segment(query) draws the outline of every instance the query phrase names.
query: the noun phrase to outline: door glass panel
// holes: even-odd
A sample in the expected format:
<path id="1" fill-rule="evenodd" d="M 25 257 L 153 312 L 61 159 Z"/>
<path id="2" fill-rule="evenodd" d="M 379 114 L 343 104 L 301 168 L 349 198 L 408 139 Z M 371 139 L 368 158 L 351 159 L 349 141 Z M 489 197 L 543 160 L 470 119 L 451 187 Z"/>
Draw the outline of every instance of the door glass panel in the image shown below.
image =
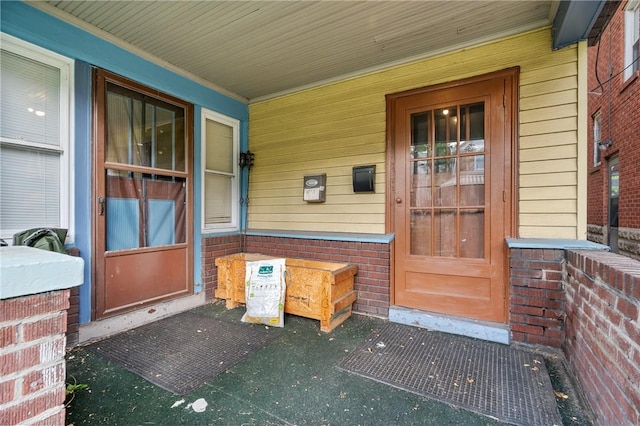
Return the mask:
<path id="1" fill-rule="evenodd" d="M 447 209 L 448 210 L 435 210 L 434 213 L 433 235 L 434 241 L 434 256 L 451 257 L 455 257 L 457 253 L 456 234 L 456 211 Z"/>
<path id="2" fill-rule="evenodd" d="M 410 187 L 411 203 L 411 207 L 430 207 L 432 203 L 431 192 L 432 194 L 431 181 L 431 171 L 429 166 L 430 162 L 426 161 L 415 161 L 413 164 L 413 168 L 411 178 L 411 189 Z"/>
<path id="3" fill-rule="evenodd" d="M 182 243 L 186 241 L 186 179 L 111 170 L 107 170 L 106 183 L 106 199 L 104 205 L 98 208 L 104 209 L 106 219 L 106 251 L 122 250 Z"/>
<path id="4" fill-rule="evenodd" d="M 460 257 L 465 258 L 484 258 L 484 209 L 460 209 Z"/>
<path id="5" fill-rule="evenodd" d="M 430 124 L 431 122 L 431 111 L 424 112 L 426 113 L 413 114 L 411 117 L 412 127 L 411 150 L 411 159 L 427 158 L 430 154 L 429 149 L 430 148 L 429 139 L 431 128 Z"/>
<path id="6" fill-rule="evenodd" d="M 484 121 L 485 117 L 484 112 L 484 103 L 474 103 L 476 104 L 461 105 L 460 131 L 461 135 L 460 140 L 460 150 L 464 152 L 484 152 L 484 126 L 485 128 Z"/>
<path id="7" fill-rule="evenodd" d="M 453 155 L 457 152 L 458 139 L 457 122 L 458 124 L 457 110 L 455 106 L 435 110 L 434 119 L 435 124 L 434 128 L 435 134 L 435 151 L 434 155 L 437 157 Z"/>
<path id="8" fill-rule="evenodd" d="M 457 162 L 457 158 L 448 158 L 444 159 L 435 159 L 435 171 L 434 175 L 435 185 L 434 204 L 437 206 L 455 206 L 457 203 L 457 170 L 456 166 Z"/>
<path id="9" fill-rule="evenodd" d="M 484 168 L 484 155 L 473 155 L 469 156 L 460 156 L 460 206 L 483 206 L 485 201 Z"/>
<path id="10" fill-rule="evenodd" d="M 485 238 L 484 229 L 486 203 L 485 188 L 485 106 L 483 102 L 455 105 L 419 112 L 411 116 L 410 203 L 410 251 L 412 255 L 475 258 L 483 258 L 485 254 L 484 245 Z"/>
<path id="11" fill-rule="evenodd" d="M 415 255 L 429 256 L 432 254 L 431 245 L 431 234 L 432 236 L 431 227 L 432 225 L 431 210 L 413 210 L 411 213 L 411 217 L 410 254 Z"/>
<path id="12" fill-rule="evenodd" d="M 185 171 L 185 160 L 186 156 L 185 147 L 184 109 L 113 84 L 107 83 L 107 131 L 105 147 L 105 161 L 115 163 L 158 168 L 166 170 L 179 171 Z"/>

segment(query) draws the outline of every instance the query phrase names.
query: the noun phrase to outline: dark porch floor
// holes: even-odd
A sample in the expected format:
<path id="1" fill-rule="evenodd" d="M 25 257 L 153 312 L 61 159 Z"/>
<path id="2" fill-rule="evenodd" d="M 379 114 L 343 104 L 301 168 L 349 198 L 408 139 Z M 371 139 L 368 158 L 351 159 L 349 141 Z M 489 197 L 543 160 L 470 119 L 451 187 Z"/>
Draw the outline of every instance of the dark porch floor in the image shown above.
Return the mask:
<path id="1" fill-rule="evenodd" d="M 89 390 L 77 391 L 67 408 L 67 425 L 200 425 L 211 424 L 234 425 L 411 425 L 486 425 L 503 424 L 488 417 L 427 398 L 340 370 L 336 367 L 345 357 L 367 338 L 370 332 L 383 324 L 385 320 L 355 315 L 331 333 L 320 333 L 318 321 L 292 316 L 286 316 L 284 329 L 277 329 L 278 336 L 263 348 L 206 384 L 183 396 L 178 396 L 155 385 L 83 347 L 74 348 L 67 355 L 67 382 L 88 383 Z M 550 352 L 544 354 L 554 390 L 567 394 L 567 399 L 556 398 L 564 425 L 591 424 L 561 354 Z M 223 303 L 201 306 L 193 311 L 225 321 L 238 323 L 245 309 L 226 310 Z M 203 397 L 209 405 L 201 414 L 186 406 Z M 183 399 L 185 403 L 173 408 L 174 403 Z"/>

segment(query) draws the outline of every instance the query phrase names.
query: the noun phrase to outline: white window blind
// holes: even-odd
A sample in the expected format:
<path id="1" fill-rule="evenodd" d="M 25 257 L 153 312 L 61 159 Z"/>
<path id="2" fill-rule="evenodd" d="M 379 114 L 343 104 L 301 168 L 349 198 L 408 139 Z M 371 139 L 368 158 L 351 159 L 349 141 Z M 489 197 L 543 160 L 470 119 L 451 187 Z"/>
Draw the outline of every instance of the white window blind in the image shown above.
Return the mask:
<path id="1" fill-rule="evenodd" d="M 0 51 L 1 90 L 0 111 L 0 235 L 9 241 L 13 234 L 26 229 L 38 227 L 57 227 L 69 229 L 71 209 L 69 202 L 70 186 L 69 146 L 70 130 L 70 82 L 72 75 L 72 61 L 2 34 L 2 47 Z"/>
<path id="2" fill-rule="evenodd" d="M 60 147 L 60 69 L 13 53 L 2 50 L 1 62 L 2 70 L 2 124 L 1 129 L 3 138 L 18 140 L 55 146 Z"/>
<path id="3" fill-rule="evenodd" d="M 203 109 L 202 120 L 203 192 L 203 230 L 238 230 L 238 202 L 239 192 L 237 175 L 238 171 L 237 161 L 239 139 L 238 135 L 239 121 Z"/>

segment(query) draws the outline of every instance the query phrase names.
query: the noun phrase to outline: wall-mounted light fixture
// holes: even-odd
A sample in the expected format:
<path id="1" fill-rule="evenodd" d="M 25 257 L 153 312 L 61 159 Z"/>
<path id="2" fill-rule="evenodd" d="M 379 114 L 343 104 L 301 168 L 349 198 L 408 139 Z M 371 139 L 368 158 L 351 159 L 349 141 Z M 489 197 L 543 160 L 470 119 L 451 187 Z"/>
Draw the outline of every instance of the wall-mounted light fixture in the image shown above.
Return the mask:
<path id="1" fill-rule="evenodd" d="M 600 151 L 604 151 L 612 145 L 612 141 L 609 139 L 607 140 L 605 140 L 598 142 L 598 148 Z"/>
<path id="2" fill-rule="evenodd" d="M 247 152 L 241 152 L 239 155 L 239 166 L 242 168 L 247 167 L 250 169 L 254 164 L 254 153 L 248 150 Z"/>

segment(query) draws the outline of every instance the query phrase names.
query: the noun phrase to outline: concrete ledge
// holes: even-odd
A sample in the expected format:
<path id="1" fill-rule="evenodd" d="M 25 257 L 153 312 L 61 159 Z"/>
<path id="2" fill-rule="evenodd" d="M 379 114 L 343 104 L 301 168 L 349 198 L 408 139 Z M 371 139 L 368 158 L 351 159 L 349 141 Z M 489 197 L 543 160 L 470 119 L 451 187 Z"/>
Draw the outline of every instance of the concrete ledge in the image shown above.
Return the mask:
<path id="1" fill-rule="evenodd" d="M 443 332 L 475 338 L 482 340 L 505 344 L 510 344 L 510 328 L 505 324 L 473 320 L 432 313 L 396 306 L 391 306 L 389 310 L 389 321 Z"/>
<path id="2" fill-rule="evenodd" d="M 80 325 L 79 332 L 79 343 L 84 343 L 100 339 L 144 325 L 175 314 L 195 308 L 206 303 L 204 292 L 169 301 L 163 302 L 124 314 Z"/>
<path id="3" fill-rule="evenodd" d="M 608 246 L 585 240 L 534 238 L 506 238 L 506 243 L 509 248 L 542 249 L 561 249 L 584 250 L 603 250 L 607 251 L 610 249 Z"/>
<path id="4" fill-rule="evenodd" d="M 67 255 L 55 252 L 23 246 L 0 247 L 0 299 L 4 299 L 52 291 L 66 289 L 77 286 L 83 283 L 84 262 L 82 258 Z"/>

